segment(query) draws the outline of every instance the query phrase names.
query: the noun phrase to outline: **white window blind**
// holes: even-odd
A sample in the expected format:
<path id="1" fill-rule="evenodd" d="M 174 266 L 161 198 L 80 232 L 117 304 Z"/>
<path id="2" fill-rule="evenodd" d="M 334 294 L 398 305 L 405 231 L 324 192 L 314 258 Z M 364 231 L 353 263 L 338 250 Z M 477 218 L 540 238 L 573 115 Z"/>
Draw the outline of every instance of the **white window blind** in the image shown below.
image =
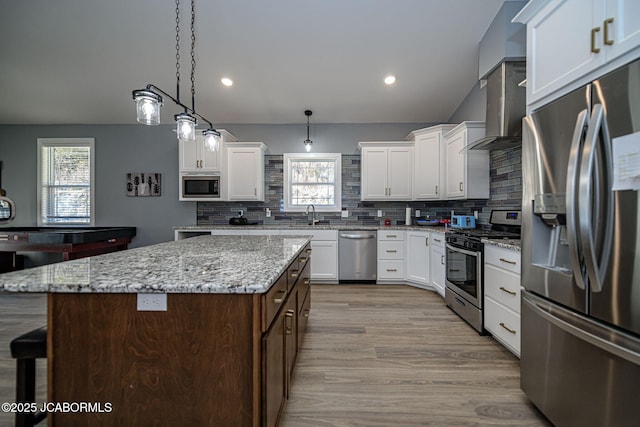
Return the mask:
<path id="1" fill-rule="evenodd" d="M 341 154 L 337 153 L 284 153 L 284 204 L 285 211 L 303 211 L 310 204 L 314 205 L 317 211 L 341 211 Z"/>
<path id="2" fill-rule="evenodd" d="M 40 138 L 38 142 L 38 192 L 39 216 L 38 221 L 40 225 L 93 225 L 94 197 L 93 185 L 94 181 L 94 140 L 85 138 L 67 139 L 48 139 Z"/>

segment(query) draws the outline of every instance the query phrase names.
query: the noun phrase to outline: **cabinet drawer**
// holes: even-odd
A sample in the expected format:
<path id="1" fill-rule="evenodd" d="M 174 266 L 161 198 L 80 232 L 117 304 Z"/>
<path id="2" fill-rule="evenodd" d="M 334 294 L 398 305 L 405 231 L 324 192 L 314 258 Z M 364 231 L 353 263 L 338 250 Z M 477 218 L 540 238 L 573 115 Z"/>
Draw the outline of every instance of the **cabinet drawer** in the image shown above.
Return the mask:
<path id="1" fill-rule="evenodd" d="M 405 236 L 405 232 L 401 230 L 378 230 L 377 235 L 378 240 L 391 240 L 404 241 Z"/>
<path id="2" fill-rule="evenodd" d="M 434 246 L 438 246 L 444 248 L 445 244 L 445 236 L 443 233 L 439 233 L 431 232 L 430 235 L 430 239 L 429 241 L 430 245 Z"/>
<path id="3" fill-rule="evenodd" d="M 404 241 L 383 241 L 378 243 L 378 259 L 383 259 L 400 260 L 404 259 Z"/>
<path id="4" fill-rule="evenodd" d="M 404 260 L 380 260 L 379 258 L 377 272 L 378 270 L 378 279 L 404 279 Z"/>
<path id="5" fill-rule="evenodd" d="M 485 328 L 491 332 L 496 340 L 500 342 L 512 352 L 519 356 L 520 354 L 521 329 L 520 322 L 520 316 L 497 302 L 490 298 L 485 298 L 484 317 L 485 315 Z"/>
<path id="6" fill-rule="evenodd" d="M 516 251 L 486 244 L 485 247 L 485 262 L 515 273 L 520 274 L 521 270 L 521 253 Z"/>
<path id="7" fill-rule="evenodd" d="M 485 265 L 485 295 L 506 306 L 515 312 L 520 314 L 520 275 L 498 268 L 491 264 Z"/>
<path id="8" fill-rule="evenodd" d="M 282 274 L 277 280 L 275 284 L 271 287 L 263 297 L 263 316 L 264 322 L 261 330 L 266 331 L 287 298 L 287 274 Z"/>

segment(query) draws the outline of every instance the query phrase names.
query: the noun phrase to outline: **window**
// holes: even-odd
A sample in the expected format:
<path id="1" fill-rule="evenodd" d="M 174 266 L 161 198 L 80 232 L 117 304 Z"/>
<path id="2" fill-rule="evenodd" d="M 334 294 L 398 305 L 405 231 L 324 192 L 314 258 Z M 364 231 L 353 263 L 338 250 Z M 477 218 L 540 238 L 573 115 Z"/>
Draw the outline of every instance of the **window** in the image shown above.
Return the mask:
<path id="1" fill-rule="evenodd" d="M 333 212 L 341 210 L 341 153 L 285 153 L 283 169 L 284 181 L 284 211 L 304 211 L 309 204 L 314 204 L 316 211 Z"/>
<path id="2" fill-rule="evenodd" d="M 94 138 L 38 138 L 38 225 L 93 225 L 94 221 Z"/>

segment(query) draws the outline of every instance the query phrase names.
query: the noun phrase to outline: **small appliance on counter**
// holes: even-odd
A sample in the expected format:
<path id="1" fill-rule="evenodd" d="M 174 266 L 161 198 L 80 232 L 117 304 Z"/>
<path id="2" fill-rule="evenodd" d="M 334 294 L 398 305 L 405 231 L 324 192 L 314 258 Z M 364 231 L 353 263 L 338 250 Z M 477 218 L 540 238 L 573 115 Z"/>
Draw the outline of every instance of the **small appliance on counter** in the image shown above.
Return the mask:
<path id="1" fill-rule="evenodd" d="M 474 216 L 470 215 L 451 215 L 451 228 L 464 229 L 472 229 L 476 228 L 476 220 Z"/>
<path id="2" fill-rule="evenodd" d="M 258 225 L 257 221 L 251 221 L 251 222 L 240 213 L 242 211 L 240 211 L 238 216 L 237 217 L 233 217 L 229 219 L 229 225 L 239 226 L 250 225 Z"/>

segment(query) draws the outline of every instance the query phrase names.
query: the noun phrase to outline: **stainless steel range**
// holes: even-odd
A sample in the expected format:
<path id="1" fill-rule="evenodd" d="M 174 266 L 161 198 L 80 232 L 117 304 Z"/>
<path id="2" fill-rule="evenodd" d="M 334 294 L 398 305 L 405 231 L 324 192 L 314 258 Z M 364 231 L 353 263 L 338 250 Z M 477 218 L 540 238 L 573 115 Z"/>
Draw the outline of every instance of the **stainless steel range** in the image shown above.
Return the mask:
<path id="1" fill-rule="evenodd" d="M 510 210 L 492 210 L 490 219 L 491 229 L 453 229 L 446 235 L 446 278 L 445 301 L 448 306 L 481 334 L 484 333 L 483 310 L 484 250 L 482 239 L 520 239 L 521 212 Z"/>

